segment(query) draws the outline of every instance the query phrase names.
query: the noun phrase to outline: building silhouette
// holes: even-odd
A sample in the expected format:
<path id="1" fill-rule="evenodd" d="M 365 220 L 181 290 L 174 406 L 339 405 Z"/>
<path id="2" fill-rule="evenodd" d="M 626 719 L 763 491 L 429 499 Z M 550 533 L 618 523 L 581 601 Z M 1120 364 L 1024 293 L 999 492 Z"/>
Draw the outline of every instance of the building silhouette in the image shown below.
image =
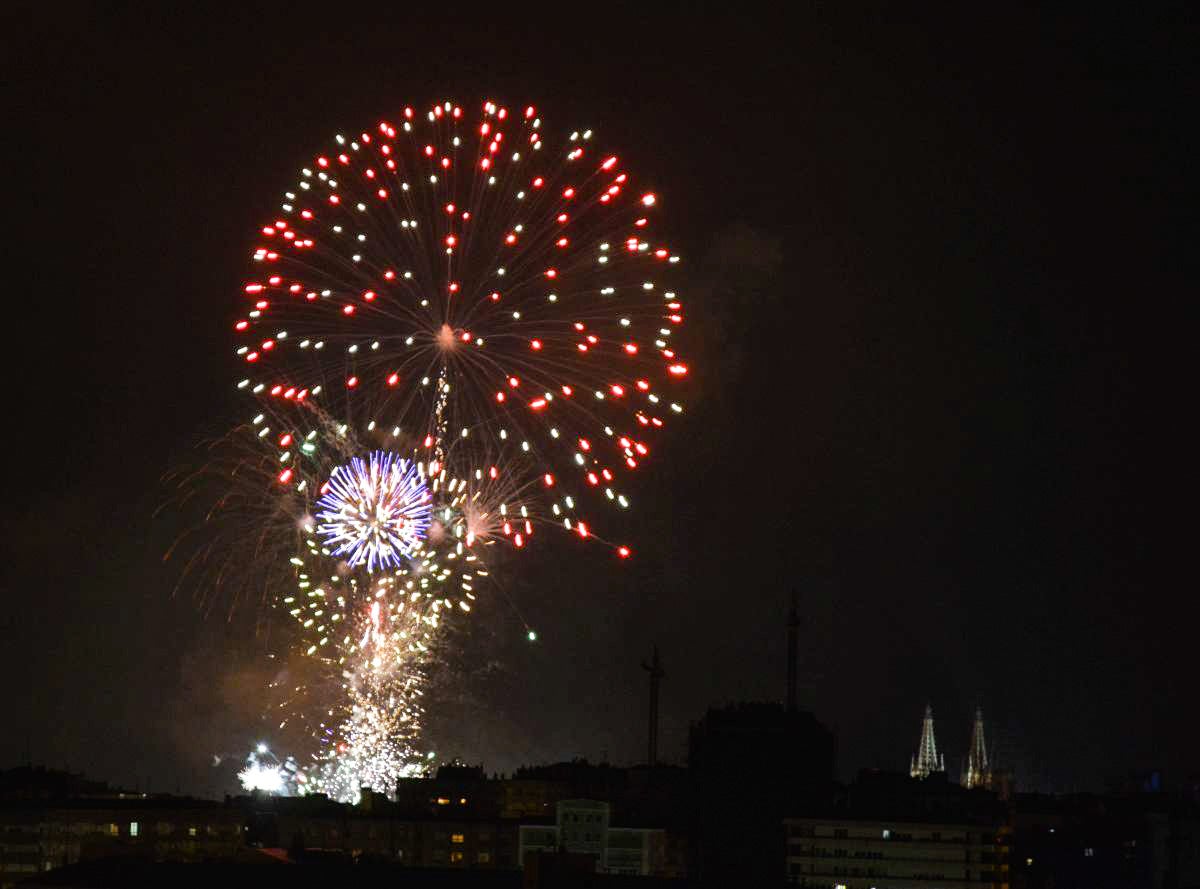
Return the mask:
<path id="1" fill-rule="evenodd" d="M 691 798 L 690 852 L 688 872 L 704 879 L 778 880 L 784 845 L 783 821 L 786 816 L 824 808 L 832 794 L 835 750 L 834 735 L 809 712 L 789 709 L 779 703 L 742 703 L 709 711 L 704 718 L 692 726 L 689 739 L 689 773 Z"/>
<path id="2" fill-rule="evenodd" d="M 124 790 L 68 772 L 27 766 L 0 773 L 0 889 L 7 889 L 39 873 L 92 860 L 111 858 L 140 858 L 179 863 L 231 857 L 245 845 L 243 813 L 227 803 Z"/>

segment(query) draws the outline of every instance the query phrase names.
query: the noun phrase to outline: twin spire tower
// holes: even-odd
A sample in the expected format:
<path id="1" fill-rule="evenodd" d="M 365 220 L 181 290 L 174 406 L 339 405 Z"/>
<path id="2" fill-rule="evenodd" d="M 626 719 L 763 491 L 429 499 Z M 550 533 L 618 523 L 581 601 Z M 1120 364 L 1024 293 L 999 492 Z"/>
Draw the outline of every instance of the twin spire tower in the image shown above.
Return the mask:
<path id="1" fill-rule="evenodd" d="M 981 707 L 977 707 L 971 735 L 970 749 L 962 773 L 961 784 L 968 789 L 991 787 L 992 777 L 986 745 Z M 932 707 L 928 704 L 925 709 L 920 740 L 917 751 L 912 757 L 910 763 L 910 777 L 925 779 L 934 773 L 945 773 L 944 754 L 938 752 L 935 734 Z"/>

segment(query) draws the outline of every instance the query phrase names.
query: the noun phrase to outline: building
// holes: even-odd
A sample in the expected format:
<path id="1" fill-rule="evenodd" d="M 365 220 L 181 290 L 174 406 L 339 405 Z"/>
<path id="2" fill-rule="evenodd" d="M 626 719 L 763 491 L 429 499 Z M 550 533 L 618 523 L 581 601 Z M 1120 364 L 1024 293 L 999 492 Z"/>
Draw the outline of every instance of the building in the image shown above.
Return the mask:
<path id="1" fill-rule="evenodd" d="M 607 843 L 610 815 L 610 807 L 608 803 L 594 800 L 575 799 L 561 801 L 557 804 L 556 821 L 559 842 L 566 851 L 596 856 L 602 868 Z"/>
<path id="2" fill-rule="evenodd" d="M 1009 886 L 1006 841 L 1002 830 L 974 825 L 931 822 L 910 822 L 893 819 L 830 818 L 786 819 L 788 842 L 786 866 L 787 880 L 799 886 L 826 889 L 837 885 L 847 889 L 915 889 L 933 884 L 946 889 L 977 889 L 984 886 L 1005 889 Z"/>
<path id="3" fill-rule="evenodd" d="M 1095 795 L 1083 794 L 1064 796 L 1021 794 L 1013 800 L 1012 889 L 1069 889 L 1076 886 L 1093 889 L 1175 889 L 1200 885 L 1200 805 L 1193 797 L 1156 790 Z"/>
<path id="4" fill-rule="evenodd" d="M 499 789 L 499 816 L 508 819 L 545 819 L 553 816 L 558 801 L 572 796 L 570 786 L 567 782 L 531 777 L 501 781 Z"/>
<path id="5" fill-rule="evenodd" d="M 688 874 L 706 880 L 731 880 L 756 881 L 777 880 L 785 853 L 784 817 L 827 810 L 834 792 L 834 737 L 810 712 L 789 709 L 777 703 L 744 703 L 720 709 L 710 709 L 704 718 L 692 726 L 689 738 L 690 811 Z"/>
<path id="6" fill-rule="evenodd" d="M 243 814 L 235 809 L 215 802 L 165 797 L 144 797 L 139 794 L 136 798 L 108 800 L 77 800 L 10 802 L 0 804 L 0 889 L 7 889 L 30 875 L 83 861 L 109 857 L 137 857 L 155 861 L 192 862 L 231 857 L 245 845 Z"/>
<path id="7" fill-rule="evenodd" d="M 607 834 L 607 844 L 604 855 L 603 872 L 610 874 L 645 876 L 682 877 L 685 871 L 682 860 L 674 856 L 666 831 L 660 829 L 638 828 L 610 828 Z"/>
<path id="8" fill-rule="evenodd" d="M 568 799 L 598 799 L 610 802 L 618 820 L 661 823 L 686 790 L 686 772 L 677 767 L 659 765 L 625 768 L 576 760 L 518 769 L 513 775 L 488 778 L 480 766 L 441 766 L 432 777 L 404 779 L 397 782 L 395 799 L 397 812 L 405 817 L 480 817 L 522 820 L 554 820 L 558 801 Z"/>
<path id="9" fill-rule="evenodd" d="M 1009 832 L 1006 809 L 990 792 L 964 789 L 938 772 L 927 778 L 915 778 L 901 774 L 863 770 L 853 784 L 843 789 L 827 812 L 786 818 L 787 846 L 785 870 L 788 881 L 801 886 L 854 889 L 911 889 L 933 885 L 955 889 L 986 887 L 1009 889 Z"/>
<path id="10" fill-rule="evenodd" d="M 247 811 L 248 841 L 260 846 L 286 849 L 293 860 L 330 856 L 387 862 L 413 868 L 481 870 L 514 870 L 525 868 L 534 853 L 566 853 L 592 861 L 591 873 L 681 876 L 684 872 L 684 843 L 670 841 L 668 831 L 661 827 L 611 827 L 610 803 L 584 798 L 561 800 L 555 804 L 555 818 L 515 820 L 470 811 L 470 797 L 461 797 L 453 803 L 439 804 L 449 797 L 434 797 L 432 813 L 410 818 L 400 804 L 367 791 L 357 805 L 342 804 L 318 795 L 295 798 L 256 796 L 235 801 Z M 458 792 L 472 792 L 458 784 Z"/>
<path id="11" fill-rule="evenodd" d="M 523 868 L 532 856 L 560 853 L 591 858 L 593 872 L 638 876 L 678 876 L 681 862 L 669 862 L 667 831 L 656 828 L 622 828 L 610 826 L 610 806 L 606 802 L 584 799 L 561 800 L 556 807 L 555 824 L 520 825 L 518 861 Z"/>
<path id="12" fill-rule="evenodd" d="M 0 772 L 0 889 L 7 889 L 32 875 L 84 861 L 113 857 L 130 857 L 159 862 L 193 862 L 229 857 L 245 846 L 245 820 L 241 811 L 227 803 L 124 790 L 66 771 L 27 766 Z"/>
<path id="13" fill-rule="evenodd" d="M 488 779 L 482 766 L 444 765 L 439 767 L 433 777 L 400 779 L 396 784 L 394 813 L 410 818 L 443 817 L 493 818 L 498 816 L 502 807 L 502 782 Z M 376 805 L 386 805 L 386 798 L 376 794 Z"/>
<path id="14" fill-rule="evenodd" d="M 357 860 L 384 861 L 407 867 L 488 870 L 517 868 L 517 823 L 484 816 L 474 816 L 459 806 L 444 806 L 438 816 L 406 817 L 397 804 L 378 794 L 365 793 L 357 806 L 342 804 L 319 795 L 294 798 L 268 797 L 245 797 L 237 802 L 249 811 L 249 841 L 263 846 L 287 849 L 290 856 L 296 860 L 325 856 L 342 856 Z"/>

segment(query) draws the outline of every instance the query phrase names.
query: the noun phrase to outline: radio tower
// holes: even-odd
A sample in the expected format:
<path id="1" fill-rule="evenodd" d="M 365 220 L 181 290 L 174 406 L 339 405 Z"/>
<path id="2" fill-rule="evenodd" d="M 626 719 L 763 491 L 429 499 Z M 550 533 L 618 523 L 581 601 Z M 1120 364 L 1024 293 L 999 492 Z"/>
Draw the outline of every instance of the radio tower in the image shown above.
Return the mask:
<path id="1" fill-rule="evenodd" d="M 990 788 L 992 781 L 992 776 L 989 764 L 984 733 L 984 727 L 981 707 L 977 706 L 971 737 L 970 749 L 962 778 L 962 785 L 968 789 L 979 788 Z"/>
<path id="2" fill-rule="evenodd" d="M 910 777 L 924 779 L 935 773 L 945 771 L 943 756 L 938 753 L 935 738 L 932 709 L 931 705 L 926 705 L 918 752 L 911 758 L 910 771 Z"/>
<path id="3" fill-rule="evenodd" d="M 793 712 L 797 710 L 797 674 L 798 636 L 800 624 L 797 592 L 793 590 L 791 596 L 791 604 L 787 624 L 787 670 L 786 707 L 788 712 Z"/>
<path id="4" fill-rule="evenodd" d="M 658 738 L 658 711 L 660 683 L 665 674 L 660 658 L 658 648 L 654 644 L 650 661 L 642 661 L 642 668 L 648 672 L 650 689 L 649 700 L 647 765 L 652 766 L 657 765 Z"/>

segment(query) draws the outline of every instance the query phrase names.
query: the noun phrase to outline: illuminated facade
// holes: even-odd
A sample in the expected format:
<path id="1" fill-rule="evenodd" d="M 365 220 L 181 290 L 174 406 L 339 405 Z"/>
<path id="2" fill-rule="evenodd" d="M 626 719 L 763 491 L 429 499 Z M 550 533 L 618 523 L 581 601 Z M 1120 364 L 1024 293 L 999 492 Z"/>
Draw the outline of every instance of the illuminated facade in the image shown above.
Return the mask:
<path id="1" fill-rule="evenodd" d="M 938 753 L 935 736 L 932 709 L 931 705 L 926 705 L 920 741 L 916 754 L 912 757 L 910 767 L 910 775 L 915 778 L 928 778 L 932 773 L 945 773 L 944 756 Z"/>

